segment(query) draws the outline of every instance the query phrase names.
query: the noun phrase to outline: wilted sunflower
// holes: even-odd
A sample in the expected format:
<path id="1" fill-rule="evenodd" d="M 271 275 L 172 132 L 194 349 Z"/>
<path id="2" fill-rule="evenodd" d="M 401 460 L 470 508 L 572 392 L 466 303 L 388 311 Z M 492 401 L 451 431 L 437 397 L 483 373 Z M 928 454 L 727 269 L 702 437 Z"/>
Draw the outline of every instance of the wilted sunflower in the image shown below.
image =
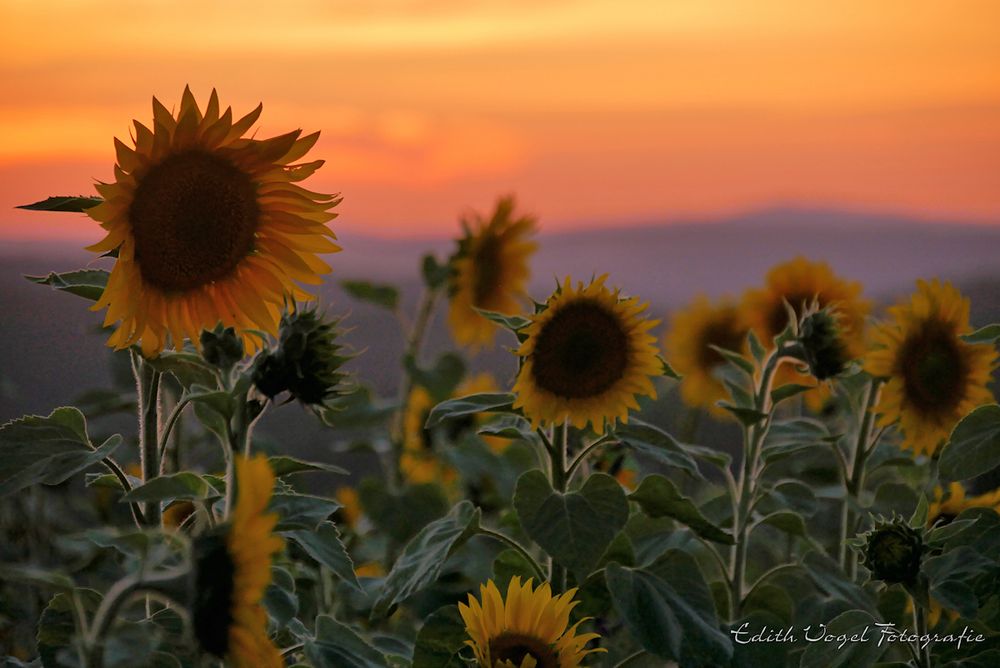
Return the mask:
<path id="1" fill-rule="evenodd" d="M 648 307 L 635 297 L 621 298 L 617 288 L 613 291 L 604 286 L 605 274 L 585 286 L 579 281 L 575 289 L 569 276 L 547 300 L 541 312 L 530 316 L 531 324 L 521 330 L 527 337 L 516 353 L 525 358 L 514 386 L 515 399 L 514 406 L 522 408 L 534 427 L 568 420 L 582 428 L 589 422 L 596 431 L 602 431 L 605 419 L 627 421 L 629 408 L 638 409 L 637 395 L 656 397 L 656 392 L 650 377 L 660 374 L 663 366 L 657 356 L 656 339 L 648 331 L 660 322 L 646 319 L 640 315 Z"/>
<path id="2" fill-rule="evenodd" d="M 416 386 L 410 393 L 404 417 L 404 448 L 400 461 L 400 467 L 407 480 L 415 484 L 437 482 L 449 488 L 457 479 L 457 473 L 440 455 L 435 448 L 435 432 L 439 430 L 445 441 L 452 442 L 477 425 L 480 419 L 472 416 L 462 419 L 449 420 L 436 429 L 428 429 L 424 426 L 435 401 L 424 387 Z M 497 385 L 489 373 L 480 373 L 461 383 L 449 398 L 478 393 L 497 392 Z M 495 437 L 483 437 L 484 441 L 497 453 L 507 446 L 508 440 Z"/>
<path id="3" fill-rule="evenodd" d="M 747 291 L 741 305 L 746 319 L 764 346 L 768 348 L 773 347 L 773 339 L 784 330 L 789 323 L 786 301 L 794 310 L 798 319 L 811 304 L 820 309 L 834 307 L 838 314 L 838 324 L 842 333 L 844 349 L 849 360 L 861 357 L 865 349 L 865 320 L 871 308 L 870 302 L 862 297 L 862 285 L 858 282 L 845 280 L 834 273 L 827 263 L 810 261 L 801 256 L 792 260 L 772 267 L 766 275 L 764 288 Z M 788 383 L 812 384 L 810 376 L 797 373 L 789 364 L 780 369 L 774 380 L 775 387 Z M 824 385 L 805 394 L 804 398 L 813 410 L 820 409 L 830 392 Z"/>
<path id="4" fill-rule="evenodd" d="M 479 668 L 576 668 L 589 653 L 606 651 L 602 649 L 584 650 L 586 644 L 599 636 L 596 632 L 577 635 L 576 631 L 581 621 L 568 628 L 570 612 L 579 603 L 572 600 L 577 590 L 573 588 L 560 596 L 553 597 L 548 582 L 533 590 L 530 579 L 522 585 L 519 576 L 511 578 L 505 599 L 492 580 L 480 586 L 480 600 L 469 594 L 468 605 L 459 602 L 458 606 L 470 639 L 465 643 L 473 649 Z"/>
<path id="5" fill-rule="evenodd" d="M 261 106 L 235 122 L 230 107 L 222 115 L 215 90 L 202 113 L 189 88 L 185 88 L 176 118 L 154 97 L 152 130 L 135 120 L 134 149 L 115 139 L 117 157 L 114 182 L 95 186 L 105 201 L 86 212 L 108 232 L 106 238 L 88 249 L 100 253 L 117 251 L 117 259 L 105 289 L 93 309 L 108 308 L 104 326 L 120 323 L 107 342 L 118 350 L 139 342 L 144 355 L 151 358 L 171 343 L 180 348 L 185 337 L 198 345 L 201 329 L 213 329 L 217 323 L 236 328 L 248 352 L 260 347 L 251 330 L 276 334 L 284 301 L 311 299 L 295 282 L 317 284 L 330 267 L 316 255 L 338 251 L 333 232 L 324 224 L 336 216 L 328 211 L 340 201 L 336 196 L 315 193 L 296 185 L 317 170 L 324 161 L 297 163 L 316 142 L 319 132 L 301 137 L 301 129 L 262 141 L 244 136 L 260 115 Z"/>
<path id="6" fill-rule="evenodd" d="M 673 314 L 669 330 L 664 339 L 665 354 L 677 372 L 682 375 L 680 390 L 683 401 L 690 406 L 704 408 L 720 418 L 729 414 L 716 403 L 728 396 L 725 387 L 715 372 L 726 361 L 712 346 L 743 353 L 747 347 L 746 339 L 749 329 L 736 305 L 724 300 L 714 305 L 707 297 L 701 296 L 686 308 Z"/>
<path id="7" fill-rule="evenodd" d="M 511 196 L 500 198 L 492 217 L 488 220 L 476 213 L 462 220 L 464 235 L 458 242 L 458 250 L 451 260 L 452 268 L 449 321 L 454 337 L 458 343 L 476 348 L 492 344 L 497 327 L 474 310 L 475 308 L 509 314 L 520 311 L 529 275 L 528 259 L 538 246 L 529 238 L 535 232 L 536 219 L 528 215 L 514 216 L 515 199 Z"/>
<path id="8" fill-rule="evenodd" d="M 195 541 L 195 599 L 192 612 L 194 632 L 202 648 L 215 656 L 227 658 L 228 664 L 238 668 L 279 668 L 284 665 L 279 651 L 267 635 L 267 615 L 261 603 L 263 595 L 271 579 L 271 556 L 282 549 L 283 540 L 272 533 L 278 519 L 277 514 L 264 512 L 271 499 L 275 476 L 265 456 L 259 455 L 251 459 L 238 456 L 236 460 L 237 502 L 228 523 L 209 533 L 201 536 Z"/>
<path id="9" fill-rule="evenodd" d="M 933 455 L 960 419 L 976 407 L 992 401 L 994 397 L 987 387 L 998 355 L 992 344 L 968 344 L 959 337 L 970 332 L 969 303 L 950 283 L 920 281 L 916 292 L 908 301 L 889 308 L 891 321 L 880 326 L 874 337 L 874 348 L 865 358 L 865 370 L 873 376 L 887 379 L 876 408 L 879 426 L 888 426 L 898 421 L 904 436 L 903 446 L 918 454 Z"/>

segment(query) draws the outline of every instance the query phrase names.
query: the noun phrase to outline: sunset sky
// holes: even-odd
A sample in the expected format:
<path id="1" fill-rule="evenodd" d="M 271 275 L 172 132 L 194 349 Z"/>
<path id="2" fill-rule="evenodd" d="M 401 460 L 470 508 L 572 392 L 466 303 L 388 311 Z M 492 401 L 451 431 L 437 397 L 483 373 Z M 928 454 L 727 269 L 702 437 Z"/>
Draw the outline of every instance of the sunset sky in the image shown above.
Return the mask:
<path id="1" fill-rule="evenodd" d="M 109 179 L 114 158 L 112 136 L 128 139 L 130 119 L 150 120 L 153 94 L 172 109 L 187 82 L 202 103 L 214 86 L 238 115 L 264 102 L 258 137 L 298 128 L 323 131 L 313 155 L 328 162 L 306 186 L 345 195 L 335 228 L 379 236 L 452 234 L 463 207 L 486 208 L 500 193 L 515 192 L 548 231 L 577 227 L 718 217 L 782 203 L 1000 224 L 1000 1 L 842 0 L 645 1 L 583 0 L 332 0 L 261 2 L 67 0 L 56 5 L 29 0 L 0 0 L 0 239 L 99 238 L 96 226 L 76 214 L 44 215 L 12 210 L 13 206 L 57 194 L 91 194 L 94 179 Z"/>

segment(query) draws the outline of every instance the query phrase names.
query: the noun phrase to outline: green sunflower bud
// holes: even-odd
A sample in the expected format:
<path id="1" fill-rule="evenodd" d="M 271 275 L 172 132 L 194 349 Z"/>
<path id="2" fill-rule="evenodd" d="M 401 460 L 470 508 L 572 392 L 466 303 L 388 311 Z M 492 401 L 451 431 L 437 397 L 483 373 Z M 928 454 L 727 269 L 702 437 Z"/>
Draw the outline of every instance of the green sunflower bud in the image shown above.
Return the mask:
<path id="1" fill-rule="evenodd" d="M 924 550 L 922 532 L 911 527 L 901 519 L 895 519 L 878 525 L 864 536 L 865 541 L 863 549 L 864 564 L 872 573 L 873 578 L 889 583 L 913 584 L 917 579 Z"/>
<path id="2" fill-rule="evenodd" d="M 282 319 L 277 351 L 263 353 L 254 365 L 253 382 L 262 393 L 271 398 L 285 391 L 305 405 L 318 405 L 337 394 L 344 375 L 339 369 L 348 357 L 341 354 L 342 347 L 337 341 L 337 320 L 326 321 L 314 310 L 296 311 L 285 315 Z"/>
<path id="3" fill-rule="evenodd" d="M 241 338 L 237 336 L 233 327 L 222 328 L 221 324 L 216 326 L 214 330 L 203 330 L 200 337 L 203 357 L 211 364 L 223 370 L 229 370 L 244 357 L 244 346 Z"/>
<path id="4" fill-rule="evenodd" d="M 826 380 L 843 372 L 849 360 L 840 325 L 836 313 L 826 309 L 822 309 L 805 315 L 799 325 L 799 340 L 802 347 L 804 360 L 808 365 L 811 374 L 818 380 Z"/>

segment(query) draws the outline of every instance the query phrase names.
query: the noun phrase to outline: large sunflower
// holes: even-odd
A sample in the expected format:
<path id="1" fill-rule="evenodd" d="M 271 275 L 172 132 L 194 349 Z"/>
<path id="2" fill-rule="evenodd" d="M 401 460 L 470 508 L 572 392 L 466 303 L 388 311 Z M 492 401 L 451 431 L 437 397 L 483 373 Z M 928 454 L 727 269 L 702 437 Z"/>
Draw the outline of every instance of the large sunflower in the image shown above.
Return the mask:
<path id="1" fill-rule="evenodd" d="M 115 182 L 96 185 L 104 201 L 86 212 L 107 231 L 107 236 L 88 250 L 105 253 L 117 250 L 117 259 L 105 289 L 93 309 L 108 308 L 104 325 L 119 324 L 107 343 L 118 350 L 139 342 L 145 356 L 155 356 L 168 345 L 181 346 L 185 336 L 198 346 L 200 330 L 213 328 L 219 323 L 236 328 L 249 352 L 260 346 L 253 329 L 276 335 L 284 301 L 311 299 L 295 282 L 317 284 L 330 267 L 316 255 L 338 251 L 334 234 L 325 224 L 337 215 L 328 211 L 340 201 L 336 196 L 314 193 L 296 184 L 318 170 L 323 160 L 295 164 L 316 142 L 319 132 L 301 137 L 301 129 L 262 141 L 244 136 L 260 115 L 261 106 L 235 122 L 230 107 L 222 115 L 215 90 L 202 113 L 189 88 L 185 88 L 176 118 L 154 97 L 152 130 L 135 120 L 134 149 L 116 139 Z"/>
<path id="2" fill-rule="evenodd" d="M 412 483 L 422 483 L 437 482 L 449 487 L 457 481 L 457 472 L 440 456 L 435 447 L 435 430 L 428 429 L 424 426 L 435 403 L 429 392 L 424 387 L 416 386 L 410 393 L 404 416 L 404 448 L 400 462 L 400 467 L 405 477 Z M 471 394 L 497 391 L 496 383 L 489 373 L 480 373 L 459 384 L 452 396 L 457 397 Z M 439 428 L 439 433 L 448 443 L 457 440 L 463 433 L 474 428 L 479 421 L 476 417 L 449 421 Z M 494 437 L 482 438 L 496 453 L 501 451 L 510 443 L 505 439 Z"/>
<path id="3" fill-rule="evenodd" d="M 535 427 L 569 420 L 580 428 L 591 422 L 595 431 L 602 430 L 605 419 L 627 421 L 629 408 L 638 409 L 637 395 L 657 396 L 651 378 L 661 372 L 662 364 L 657 355 L 656 339 L 648 331 L 660 321 L 648 320 L 640 314 L 648 307 L 635 297 L 621 298 L 618 289 L 612 291 L 604 285 L 605 274 L 585 286 L 580 281 L 574 289 L 569 277 L 546 302 L 541 312 L 531 316 L 531 323 L 522 331 L 527 337 L 516 353 L 524 358 L 514 388 L 516 398 L 513 406 L 521 408 Z"/>
<path id="4" fill-rule="evenodd" d="M 279 651 L 267 634 L 267 615 L 261 603 L 264 592 L 271 580 L 271 556 L 282 549 L 283 540 L 272 533 L 278 519 L 276 514 L 264 512 L 271 499 L 275 476 L 265 456 L 259 455 L 252 459 L 237 457 L 236 470 L 238 500 L 229 522 L 210 533 L 200 536 L 195 543 L 195 600 L 192 613 L 194 631 L 201 646 L 210 653 L 228 659 L 228 664 L 237 668 L 279 668 L 284 665 Z"/>
<path id="5" fill-rule="evenodd" d="M 480 600 L 469 594 L 468 605 L 459 602 L 458 606 L 470 639 L 465 643 L 473 649 L 479 668 L 576 668 L 589 653 L 606 651 L 602 649 L 584 649 L 587 643 L 600 636 L 595 633 L 577 634 L 577 629 L 582 620 L 568 628 L 570 613 L 578 602 L 572 600 L 577 590 L 573 588 L 560 596 L 553 597 L 548 582 L 533 590 L 530 579 L 522 585 L 519 576 L 511 578 L 505 599 L 492 580 L 480 586 Z"/>
<path id="6" fill-rule="evenodd" d="M 729 414 L 717 405 L 718 401 L 726 398 L 727 392 L 723 384 L 716 374 L 718 367 L 726 361 L 712 346 L 740 352 L 745 352 L 748 328 L 738 307 L 726 300 L 714 305 L 708 298 L 701 296 L 684 309 L 677 312 L 672 316 L 669 330 L 664 339 L 665 353 L 673 366 L 683 377 L 680 386 L 681 397 L 688 406 L 704 408 L 720 418 Z"/>
<path id="7" fill-rule="evenodd" d="M 958 421 L 975 407 L 993 401 L 993 395 L 987 387 L 998 355 L 992 344 L 968 344 L 959 337 L 971 331 L 969 320 L 969 302 L 949 283 L 935 282 L 918 281 L 918 290 L 908 301 L 889 308 L 891 321 L 879 327 L 873 339 L 874 348 L 865 358 L 865 370 L 873 376 L 887 379 L 876 408 L 879 426 L 888 426 L 898 421 L 904 436 L 903 445 L 917 454 L 933 455 Z"/>
<path id="8" fill-rule="evenodd" d="M 798 318 L 810 307 L 835 309 L 838 315 L 838 325 L 841 332 L 843 347 L 848 359 L 858 359 L 865 353 L 865 321 L 872 304 L 861 296 L 863 288 L 859 282 L 846 280 L 836 275 L 827 263 L 811 261 L 802 257 L 797 258 L 772 267 L 766 275 L 764 288 L 748 290 L 742 303 L 745 318 L 763 344 L 769 348 L 773 346 L 773 339 L 784 330 L 789 323 L 786 301 L 793 309 Z M 810 384 L 814 382 L 809 376 L 797 373 L 789 364 L 780 369 L 774 380 L 775 386 L 790 383 Z M 806 393 L 805 398 L 812 409 L 819 409 L 830 393 L 824 386 Z"/>
<path id="9" fill-rule="evenodd" d="M 449 324 L 457 342 L 475 348 L 492 344 L 496 331 L 495 325 L 474 310 L 475 308 L 509 314 L 521 311 L 521 302 L 526 296 L 526 284 L 529 277 L 528 259 L 538 245 L 529 239 L 535 230 L 536 219 L 528 215 L 514 215 L 515 200 L 511 195 L 500 199 L 489 221 L 477 213 L 462 221 L 464 235 L 458 244 L 458 250 L 451 260 L 452 268 L 450 299 Z"/>

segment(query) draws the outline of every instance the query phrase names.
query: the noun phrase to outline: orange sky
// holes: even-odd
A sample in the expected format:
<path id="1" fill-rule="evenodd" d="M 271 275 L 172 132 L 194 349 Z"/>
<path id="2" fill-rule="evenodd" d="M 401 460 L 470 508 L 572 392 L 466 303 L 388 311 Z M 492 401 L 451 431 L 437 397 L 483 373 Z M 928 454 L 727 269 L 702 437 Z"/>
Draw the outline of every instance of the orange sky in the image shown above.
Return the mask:
<path id="1" fill-rule="evenodd" d="M 744 0 L 740 1 L 488 0 L 138 1 L 65 0 L 55 5 L 28 0 L 0 0 L 0 238 L 99 237 L 93 224 L 72 214 L 40 215 L 10 209 L 52 194 L 91 193 L 93 180 L 110 178 L 114 135 L 127 139 L 130 119 L 150 120 L 152 94 L 173 107 L 187 82 L 202 102 L 214 86 L 238 114 L 263 101 L 260 137 L 299 127 L 324 133 L 313 154 L 329 162 L 307 186 L 345 195 L 335 227 L 379 235 L 450 235 L 461 208 L 488 206 L 497 194 L 515 191 L 548 231 L 582 225 L 718 216 L 784 202 L 1000 223 L 1000 3 L 993 0 Z"/>

